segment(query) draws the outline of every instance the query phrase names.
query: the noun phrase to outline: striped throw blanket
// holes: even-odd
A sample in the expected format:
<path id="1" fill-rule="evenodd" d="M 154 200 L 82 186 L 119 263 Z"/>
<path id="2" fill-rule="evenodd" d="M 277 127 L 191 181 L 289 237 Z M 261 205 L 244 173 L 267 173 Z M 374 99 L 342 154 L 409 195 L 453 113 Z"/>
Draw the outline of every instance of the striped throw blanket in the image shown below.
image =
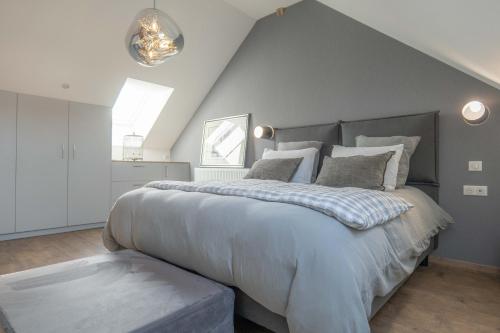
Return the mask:
<path id="1" fill-rule="evenodd" d="M 365 230 L 377 225 L 390 221 L 410 209 L 412 205 L 403 199 L 393 194 L 387 192 L 350 187 L 336 188 L 310 184 L 288 183 L 278 181 L 247 179 L 249 180 L 226 181 L 185 182 L 177 181 L 156 181 L 148 183 L 146 187 L 162 190 L 176 190 L 188 192 L 198 192 L 229 196 L 238 196 L 267 201 L 284 203 L 297 205 L 309 208 L 335 218 L 340 222 L 350 227 L 360 230 Z"/>

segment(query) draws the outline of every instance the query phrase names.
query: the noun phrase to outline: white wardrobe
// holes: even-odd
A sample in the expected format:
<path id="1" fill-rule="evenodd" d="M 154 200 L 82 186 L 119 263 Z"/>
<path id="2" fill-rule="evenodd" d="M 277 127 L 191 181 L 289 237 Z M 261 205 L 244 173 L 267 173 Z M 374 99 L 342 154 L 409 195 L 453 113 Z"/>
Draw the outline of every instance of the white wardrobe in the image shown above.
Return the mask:
<path id="1" fill-rule="evenodd" d="M 110 209 L 111 185 L 111 168 L 112 116 L 111 109 L 106 107 L 70 102 L 69 107 L 69 158 L 68 179 L 68 226 L 102 222 L 107 220 Z"/>
<path id="2" fill-rule="evenodd" d="M 89 224 L 105 221 L 109 212 L 111 189 L 111 110 L 104 107 L 77 103 L 36 96 L 1 92 L 0 99 L 2 136 L 8 136 L 5 150 L 10 158 L 5 159 L 9 165 L 2 165 L 2 176 L 14 190 L 0 194 L 8 196 L 8 201 L 1 200 L 2 204 L 10 207 L 9 220 L 0 220 L 0 234 L 13 233 Z M 12 211 L 9 199 L 15 202 L 15 209 Z M 14 153 L 14 163 L 10 162 Z M 4 149 L 2 139 L 2 154 Z M 13 170 L 10 173 L 3 170 Z"/>

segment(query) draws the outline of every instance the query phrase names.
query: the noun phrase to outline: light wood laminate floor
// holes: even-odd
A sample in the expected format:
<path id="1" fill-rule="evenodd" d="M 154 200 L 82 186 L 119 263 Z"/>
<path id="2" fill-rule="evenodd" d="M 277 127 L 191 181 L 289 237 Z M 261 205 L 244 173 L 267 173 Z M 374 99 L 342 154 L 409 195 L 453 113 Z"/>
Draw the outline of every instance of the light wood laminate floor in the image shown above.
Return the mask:
<path id="1" fill-rule="evenodd" d="M 429 267 L 420 267 L 407 282 L 376 316 L 371 322 L 372 331 L 377 333 L 432 332 L 462 332 L 466 333 L 481 332 L 500 332 L 500 272 L 484 270 L 472 266 L 452 264 L 443 260 L 433 259 Z M 101 240 L 101 229 L 89 230 L 0 242 L 0 274 L 4 274 L 89 256 L 106 253 Z M 237 333 L 263 332 L 267 331 L 240 319 L 237 324 Z"/>

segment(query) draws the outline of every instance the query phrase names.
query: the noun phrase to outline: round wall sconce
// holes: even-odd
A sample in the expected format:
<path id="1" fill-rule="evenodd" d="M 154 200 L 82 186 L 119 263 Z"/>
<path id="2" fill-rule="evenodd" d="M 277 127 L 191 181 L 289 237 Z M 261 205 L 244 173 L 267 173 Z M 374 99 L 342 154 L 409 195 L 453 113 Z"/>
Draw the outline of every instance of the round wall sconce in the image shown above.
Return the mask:
<path id="1" fill-rule="evenodd" d="M 260 125 L 254 128 L 254 135 L 256 138 L 263 139 L 272 139 L 274 136 L 274 129 L 272 126 L 266 125 Z"/>
<path id="2" fill-rule="evenodd" d="M 470 125 L 479 125 L 485 123 L 489 117 L 489 109 L 482 103 L 478 101 L 471 101 L 464 106 L 462 110 L 462 116 L 465 122 Z"/>

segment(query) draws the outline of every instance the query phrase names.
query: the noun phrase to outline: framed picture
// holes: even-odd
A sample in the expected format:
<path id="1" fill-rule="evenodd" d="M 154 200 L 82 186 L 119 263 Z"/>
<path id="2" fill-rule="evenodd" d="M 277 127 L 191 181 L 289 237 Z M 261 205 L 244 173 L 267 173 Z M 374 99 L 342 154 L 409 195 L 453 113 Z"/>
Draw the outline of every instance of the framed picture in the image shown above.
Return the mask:
<path id="1" fill-rule="evenodd" d="M 201 167 L 244 167 L 245 162 L 248 124 L 249 114 L 234 116 L 204 121 L 200 165 Z"/>

